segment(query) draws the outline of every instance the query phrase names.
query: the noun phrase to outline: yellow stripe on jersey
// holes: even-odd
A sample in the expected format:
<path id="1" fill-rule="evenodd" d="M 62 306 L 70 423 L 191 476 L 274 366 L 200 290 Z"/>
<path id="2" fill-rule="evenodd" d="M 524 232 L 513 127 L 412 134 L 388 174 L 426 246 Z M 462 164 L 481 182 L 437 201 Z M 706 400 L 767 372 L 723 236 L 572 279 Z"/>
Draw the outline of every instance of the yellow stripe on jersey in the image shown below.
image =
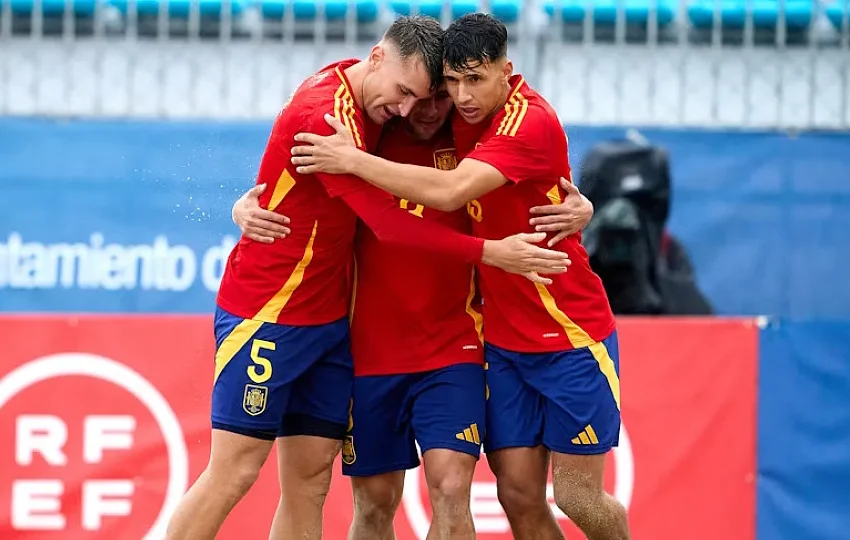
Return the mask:
<path id="1" fill-rule="evenodd" d="M 528 107 L 528 102 L 526 98 L 522 94 L 518 93 L 515 99 L 519 100 L 519 111 L 513 124 L 508 135 L 512 137 L 515 137 L 526 115 Z"/>
<path id="2" fill-rule="evenodd" d="M 592 354 L 599 365 L 601 371 L 606 378 L 617 406 L 620 410 L 620 384 L 613 360 L 610 355 L 605 345 L 601 342 L 590 344 L 589 349 Z"/>
<path id="3" fill-rule="evenodd" d="M 215 369 L 214 380 L 218 379 L 220 374 L 226 366 L 236 354 L 261 327 L 264 322 L 256 320 L 246 319 L 238 324 L 228 335 L 222 342 L 215 355 Z"/>
<path id="4" fill-rule="evenodd" d="M 313 246 L 317 231 L 318 221 L 315 221 L 311 236 L 305 249 L 303 256 L 283 286 L 262 308 L 253 319 L 257 321 L 276 323 L 280 313 L 288 302 L 294 292 L 303 281 L 304 274 L 313 257 Z"/>
<path id="5" fill-rule="evenodd" d="M 547 198 L 549 199 L 552 204 L 557 205 L 562 203 L 562 198 L 560 194 L 559 185 L 555 184 L 546 194 Z"/>
<path id="6" fill-rule="evenodd" d="M 354 100 L 346 84 L 343 82 L 336 91 L 334 98 L 334 117 L 345 125 L 351 134 L 358 148 L 363 148 L 363 143 L 355 119 L 356 108 Z"/>
<path id="7" fill-rule="evenodd" d="M 481 343 L 483 344 L 483 318 L 481 314 L 472 307 L 472 302 L 475 296 L 476 291 L 475 272 L 475 268 L 473 267 L 471 274 L 469 294 L 466 301 L 466 313 L 472 318 L 476 332 Z"/>
<path id="8" fill-rule="evenodd" d="M 295 184 L 295 180 L 288 171 L 289 170 L 284 169 L 277 181 L 268 206 L 268 210 L 274 211 L 276 208 L 283 200 Z"/>
<path id="9" fill-rule="evenodd" d="M 495 134 L 515 137 L 527 112 L 528 106 L 528 101 L 519 91 L 525 81 L 522 77 L 505 104 L 505 109 L 506 115 Z"/>
<path id="10" fill-rule="evenodd" d="M 511 97 L 506 103 L 504 107 L 505 109 L 505 116 L 499 126 L 496 133 L 498 135 L 504 135 L 506 126 L 508 126 L 518 111 L 518 105 Z"/>
<path id="11" fill-rule="evenodd" d="M 354 263 L 353 272 L 353 278 L 351 290 L 351 296 L 349 312 L 349 322 L 351 323 L 353 320 L 356 299 L 356 295 L 358 278 L 358 273 L 357 260 L 355 255 L 353 265 Z"/>
<path id="12" fill-rule="evenodd" d="M 588 347 L 596 343 L 588 334 L 575 323 L 558 307 L 554 298 L 544 284 L 534 283 L 542 303 L 548 313 L 564 330 L 570 342 L 574 348 Z"/>

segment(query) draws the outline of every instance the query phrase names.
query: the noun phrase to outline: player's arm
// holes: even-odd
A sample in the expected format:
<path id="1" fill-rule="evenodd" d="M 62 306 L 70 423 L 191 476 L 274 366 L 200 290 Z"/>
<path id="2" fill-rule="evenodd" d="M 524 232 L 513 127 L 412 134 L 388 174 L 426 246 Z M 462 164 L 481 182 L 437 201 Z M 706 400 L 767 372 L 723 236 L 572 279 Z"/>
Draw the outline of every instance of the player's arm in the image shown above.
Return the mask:
<path id="1" fill-rule="evenodd" d="M 378 240 L 411 246 L 471 262 L 480 262 L 513 273 L 524 275 L 533 281 L 548 284 L 551 280 L 535 275 L 564 273 L 570 263 L 566 253 L 541 248 L 532 244 L 545 239 L 545 233 L 519 234 L 500 240 L 484 240 L 463 234 L 435 222 L 424 220 L 400 209 L 392 196 L 354 176 L 319 173 L 315 176 L 320 180 L 331 196 L 340 197 L 375 234 Z"/>
<path id="2" fill-rule="evenodd" d="M 264 209 L 260 204 L 259 198 L 266 190 L 266 184 L 258 184 L 242 195 L 234 204 L 231 215 L 234 222 L 245 236 L 253 240 L 263 243 L 272 243 L 276 239 L 285 238 L 291 231 L 287 226 L 289 222 L 289 218 L 271 210 Z"/>
<path id="3" fill-rule="evenodd" d="M 337 132 L 329 137 L 310 133 L 300 133 L 295 136 L 296 141 L 309 144 L 292 148 L 292 163 L 298 166 L 298 172 L 304 174 L 322 172 L 334 174 L 352 174 L 385 191 L 428 207 L 444 211 L 452 211 L 461 207 L 471 200 L 491 191 L 504 184 L 508 179 L 495 167 L 488 163 L 473 159 L 463 159 L 456 169 L 447 171 L 426 167 L 396 163 L 357 150 L 350 132 L 343 123 L 328 114 L 324 119 Z"/>
<path id="4" fill-rule="evenodd" d="M 532 207 L 529 212 L 537 217 L 530 218 L 530 225 L 534 226 L 536 231 L 555 233 L 547 242 L 548 247 L 552 247 L 569 236 L 583 230 L 591 220 L 594 212 L 593 204 L 586 198 L 570 180 L 562 177 L 560 183 L 565 195 L 562 201 L 552 200 L 551 204 Z"/>

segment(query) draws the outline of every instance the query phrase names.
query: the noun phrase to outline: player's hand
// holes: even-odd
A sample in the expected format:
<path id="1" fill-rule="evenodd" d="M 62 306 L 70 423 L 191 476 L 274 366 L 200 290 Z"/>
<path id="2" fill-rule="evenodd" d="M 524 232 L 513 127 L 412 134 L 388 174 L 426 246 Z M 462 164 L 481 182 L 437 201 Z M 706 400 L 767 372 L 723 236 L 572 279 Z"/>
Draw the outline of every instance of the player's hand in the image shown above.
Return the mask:
<path id="1" fill-rule="evenodd" d="M 293 156 L 291 160 L 292 164 L 297 166 L 296 171 L 301 174 L 311 174 L 319 172 L 334 174 L 343 174 L 352 172 L 350 165 L 356 157 L 357 147 L 349 129 L 341 122 L 330 114 L 325 114 L 325 121 L 335 130 L 335 134 L 328 136 L 322 136 L 311 133 L 299 133 L 295 135 L 294 141 L 307 144 L 292 147 L 291 152 Z"/>
<path id="2" fill-rule="evenodd" d="M 232 207 L 232 219 L 246 237 L 262 243 L 273 243 L 275 239 L 285 238 L 291 232 L 287 226 L 290 222 L 289 218 L 275 212 L 264 209 L 260 206 L 259 197 L 266 189 L 266 184 L 258 184 L 240 197 Z"/>
<path id="3" fill-rule="evenodd" d="M 486 264 L 500 268 L 508 272 L 522 275 L 536 283 L 545 284 L 551 284 L 552 280 L 538 274 L 560 274 L 566 272 L 568 267 L 571 263 L 569 256 L 565 253 L 539 247 L 534 244 L 544 240 L 547 234 L 542 233 L 523 233 L 511 236 L 498 241 L 490 240 L 485 240 L 482 262 Z"/>
<path id="4" fill-rule="evenodd" d="M 548 241 L 547 246 L 552 247 L 567 237 L 580 231 L 588 224 L 592 217 L 594 209 L 592 203 L 580 193 L 577 187 L 567 179 L 562 177 L 559 182 L 566 193 L 565 201 L 558 205 L 553 204 L 531 208 L 530 212 L 539 216 L 531 219 L 530 223 L 538 232 L 553 232 L 557 233 Z"/>

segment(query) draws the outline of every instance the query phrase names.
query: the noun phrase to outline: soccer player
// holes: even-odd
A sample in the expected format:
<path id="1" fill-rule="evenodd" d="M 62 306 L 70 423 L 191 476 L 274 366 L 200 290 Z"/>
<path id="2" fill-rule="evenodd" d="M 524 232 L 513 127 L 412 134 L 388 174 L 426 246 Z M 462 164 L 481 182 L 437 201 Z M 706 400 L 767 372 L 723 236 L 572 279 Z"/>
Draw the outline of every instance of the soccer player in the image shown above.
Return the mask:
<path id="1" fill-rule="evenodd" d="M 282 494 L 270 538 L 321 538 L 323 502 L 329 486 L 332 465 L 347 431 L 353 374 L 349 346 L 350 269 L 357 216 L 381 239 L 414 245 L 440 255 L 470 262 L 480 261 L 520 273 L 565 271 L 568 261 L 563 253 L 541 249 L 528 243 L 530 235 L 516 236 L 496 242 L 469 237 L 402 211 L 389 195 L 353 177 L 319 174 L 302 176 L 288 162 L 294 134 L 301 129 L 330 131 L 321 119 L 327 111 L 346 126 L 360 151 L 373 148 L 382 124 L 394 115 L 407 115 L 419 97 L 426 97 L 441 74 L 441 28 L 437 21 L 423 16 L 396 20 L 365 61 L 347 60 L 327 67 L 303 82 L 276 119 L 259 169 L 258 182 L 270 185 L 261 201 L 264 206 L 294 218 L 288 241 L 265 245 L 242 238 L 230 255 L 218 294 L 215 327 L 217 346 L 212 404 L 212 445 L 209 465 L 179 504 L 166 532 L 169 539 L 213 539 L 229 512 L 253 484 L 277 437 L 278 466 Z"/>
<path id="2" fill-rule="evenodd" d="M 485 451 L 498 482 L 498 495 L 517 539 L 564 537 L 546 502 L 545 489 L 550 458 L 552 463 L 555 502 L 591 540 L 621 540 L 629 538 L 625 509 L 602 489 L 605 454 L 618 443 L 620 420 L 619 360 L 614 319 L 600 279 L 592 272 L 578 233 L 556 245 L 569 253 L 573 261 L 568 275 L 554 276 L 550 286 L 480 268 L 484 307 L 488 398 Z M 564 197 L 557 178 L 570 175 L 566 136 L 553 108 L 517 74 L 506 56 L 507 34 L 505 26 L 489 15 L 473 14 L 458 18 L 447 30 L 444 43 L 444 74 L 457 111 L 453 127 L 460 165 L 448 171 L 397 163 L 351 151 L 348 135 L 340 130 L 330 137 L 301 133 L 295 139 L 310 145 L 293 147 L 293 163 L 303 172 L 352 173 L 402 198 L 448 212 L 469 204 L 474 210 L 473 232 L 488 239 L 528 230 L 527 208 L 546 200 L 557 201 Z"/>
<path id="3" fill-rule="evenodd" d="M 360 227 L 355 242 L 357 277 L 351 331 L 355 375 L 351 429 L 343 448 L 343 473 L 352 477 L 355 509 L 349 540 L 368 540 L 393 537 L 393 521 L 404 487 L 404 471 L 419 465 L 416 442 L 422 451 L 433 516 L 429 538 L 475 538 L 469 503 L 471 484 L 485 424 L 485 388 L 481 340 L 481 318 L 474 301 L 473 265 L 464 262 L 434 259 L 416 249 L 404 248 L 380 242 L 370 230 Z M 376 153 L 387 159 L 448 170 L 457 164 L 448 118 L 453 103 L 444 85 L 432 97 L 419 101 L 406 119 L 393 121 L 385 128 Z M 284 216 L 261 209 L 256 193 L 264 191 L 260 185 L 247 192 L 233 207 L 233 217 L 244 233 L 259 241 L 272 241 L 285 235 Z M 556 218 L 555 227 L 570 235 L 589 221 L 593 206 L 575 190 L 563 205 L 547 205 L 545 210 Z M 443 223 L 460 232 L 469 232 L 471 222 L 464 208 L 447 214 L 399 199 L 398 204 L 416 217 Z"/>

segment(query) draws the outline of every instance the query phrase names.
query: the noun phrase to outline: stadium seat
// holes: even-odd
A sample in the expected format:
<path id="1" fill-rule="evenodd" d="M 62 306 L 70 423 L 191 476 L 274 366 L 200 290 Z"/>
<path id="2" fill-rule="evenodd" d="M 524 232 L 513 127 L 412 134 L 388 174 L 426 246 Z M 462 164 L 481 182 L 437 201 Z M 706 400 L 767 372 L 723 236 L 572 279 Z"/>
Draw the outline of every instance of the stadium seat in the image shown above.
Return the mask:
<path id="1" fill-rule="evenodd" d="M 220 17 L 224 10 L 224 0 L 136 0 L 137 14 L 144 16 L 153 16 L 159 13 L 161 3 L 166 3 L 169 16 L 176 18 L 189 18 L 192 4 L 197 3 L 199 7 L 199 12 L 202 17 Z M 232 15 L 241 14 L 245 9 L 247 0 L 230 0 L 230 11 Z M 117 8 L 121 13 L 125 14 L 129 11 L 131 0 L 108 0 L 109 4 Z"/>
<path id="2" fill-rule="evenodd" d="M 389 5 L 394 12 L 403 15 L 409 15 L 415 12 L 425 15 L 431 16 L 440 19 L 444 3 L 443 0 L 414 0 L 410 2 L 403 0 L 390 0 Z M 475 12 L 479 10 L 479 4 L 477 0 L 456 0 L 451 2 L 451 14 L 452 18 L 457 18 L 465 14 Z"/>
<path id="3" fill-rule="evenodd" d="M 0 5 L 9 1 L 12 13 L 23 15 L 31 14 L 35 9 L 36 0 L 1 0 Z M 77 15 L 91 15 L 95 12 L 95 8 L 98 0 L 71 0 L 71 4 L 72 12 Z M 49 16 L 59 15 L 64 13 L 66 2 L 65 0 L 41 0 L 42 14 Z"/>
<path id="4" fill-rule="evenodd" d="M 745 26 L 747 8 L 751 7 L 754 28 L 766 29 L 775 28 L 779 17 L 781 3 L 777 0 L 692 0 L 688 7 L 688 16 L 694 27 L 703 29 L 712 27 L 714 18 L 715 1 L 721 10 L 720 16 L 721 26 L 730 28 L 741 28 Z M 786 28 L 801 30 L 809 27 L 813 17 L 813 0 L 784 0 Z"/>
<path id="5" fill-rule="evenodd" d="M 850 25 L 850 13 L 847 12 L 850 8 L 846 5 L 845 0 L 833 0 L 832 3 L 825 5 L 825 13 L 828 19 L 835 28 L 840 30 L 842 28 L 844 13 L 848 13 L 847 18 Z"/>
<path id="6" fill-rule="evenodd" d="M 644 25 L 648 24 L 653 6 L 656 12 L 658 26 L 664 26 L 669 24 L 674 20 L 677 6 L 676 0 L 592 0 L 592 6 L 594 23 L 602 25 L 615 25 L 618 9 L 625 9 L 625 22 L 630 25 Z M 547 0 L 543 7 L 548 15 L 554 16 L 556 11 L 560 8 L 562 21 L 569 23 L 581 23 L 585 18 L 586 10 L 591 3 L 586 0 Z"/>
<path id="7" fill-rule="evenodd" d="M 260 0 L 262 15 L 267 18 L 281 19 L 291 4 L 293 13 L 296 20 L 313 20 L 317 17 L 319 0 Z M 355 0 L 356 12 L 356 19 L 360 22 L 374 22 L 378 16 L 378 5 L 376 0 Z M 324 5 L 325 15 L 328 20 L 336 21 L 345 19 L 349 5 L 349 0 L 325 0 Z"/>
<path id="8" fill-rule="evenodd" d="M 390 0 L 389 5 L 393 12 L 402 15 L 409 15 L 416 12 L 437 18 L 441 18 L 444 3 L 443 0 L 414 0 L 409 2 L 404 0 Z M 522 0 L 491 0 L 490 5 L 491 11 L 494 16 L 506 23 L 511 23 L 517 21 L 522 5 Z M 450 12 L 452 19 L 481 10 L 483 6 L 479 0 L 451 0 Z M 414 5 L 418 7 L 418 11 L 414 9 Z"/>
<path id="9" fill-rule="evenodd" d="M 512 23 L 517 21 L 522 7 L 522 0 L 491 0 L 490 7 L 492 14 L 503 22 L 508 23 Z"/>

